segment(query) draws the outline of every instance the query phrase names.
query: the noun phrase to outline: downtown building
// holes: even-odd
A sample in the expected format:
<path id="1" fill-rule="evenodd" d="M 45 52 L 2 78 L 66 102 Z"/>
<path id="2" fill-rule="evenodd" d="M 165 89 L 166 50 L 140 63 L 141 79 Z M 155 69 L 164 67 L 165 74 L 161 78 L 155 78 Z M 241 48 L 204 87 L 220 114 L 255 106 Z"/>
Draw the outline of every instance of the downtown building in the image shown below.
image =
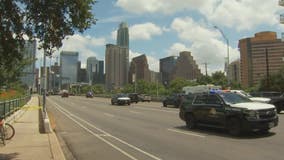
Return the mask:
<path id="1" fill-rule="evenodd" d="M 105 79 L 106 89 L 109 90 L 118 89 L 124 87 L 128 82 L 129 61 L 129 40 L 128 27 L 126 23 L 121 23 L 117 32 L 117 45 L 112 44 L 108 44 L 106 45 L 105 58 Z"/>
<path id="2" fill-rule="evenodd" d="M 87 58 L 87 62 L 86 71 L 87 81 L 90 85 L 97 84 L 103 84 L 104 82 L 104 61 L 101 61 L 99 60 L 95 57 L 89 57 Z"/>
<path id="3" fill-rule="evenodd" d="M 24 48 L 20 51 L 23 55 L 23 59 L 29 61 L 30 63 L 24 66 L 24 70 L 23 68 L 21 75 L 20 80 L 30 91 L 36 91 L 37 86 L 36 81 L 36 73 L 35 75 L 36 70 L 35 66 L 36 58 L 36 41 L 25 41 Z"/>
<path id="4" fill-rule="evenodd" d="M 228 77 L 231 83 L 232 82 L 240 83 L 240 59 L 238 59 L 230 63 L 229 68 L 229 72 L 227 73 L 229 73 Z"/>
<path id="5" fill-rule="evenodd" d="M 277 73 L 284 64 L 284 44 L 281 39 L 277 39 L 277 36 L 275 32 L 260 32 L 256 33 L 254 37 L 246 38 L 239 40 L 240 60 L 240 69 L 241 85 L 244 87 L 252 87 L 257 85 L 262 79 L 267 78 L 271 75 Z"/>
<path id="6" fill-rule="evenodd" d="M 150 72 L 149 68 L 146 55 L 139 55 L 141 56 L 134 57 L 131 62 L 130 64 L 129 73 L 129 83 L 133 83 L 139 80 L 145 80 L 143 81 L 150 82 L 151 80 L 151 70 Z"/>
<path id="7" fill-rule="evenodd" d="M 195 80 L 201 76 L 202 75 L 200 70 L 196 62 L 191 54 L 191 52 L 185 51 L 179 53 L 179 57 L 177 59 L 176 64 L 173 69 L 172 72 L 171 76 L 171 80 L 173 80 L 177 78 L 182 78 L 188 80 Z"/>
<path id="8" fill-rule="evenodd" d="M 79 53 L 77 52 L 66 51 L 62 51 L 60 54 L 60 88 L 63 89 L 68 89 L 71 83 L 77 83 L 78 77 L 78 59 Z"/>
<path id="9" fill-rule="evenodd" d="M 161 82 L 163 85 L 168 86 L 171 80 L 171 75 L 175 66 L 176 66 L 177 60 L 178 57 L 176 56 L 171 56 L 167 57 L 160 59 L 160 68 Z"/>
<path id="10" fill-rule="evenodd" d="M 200 70 L 197 65 L 196 62 L 191 55 L 191 52 L 185 51 L 179 53 L 179 56 L 171 56 L 161 59 L 160 60 L 160 69 L 161 79 L 162 83 L 166 86 L 168 86 L 170 82 L 171 81 L 177 78 L 182 78 L 188 80 L 195 80 L 202 75 Z"/>

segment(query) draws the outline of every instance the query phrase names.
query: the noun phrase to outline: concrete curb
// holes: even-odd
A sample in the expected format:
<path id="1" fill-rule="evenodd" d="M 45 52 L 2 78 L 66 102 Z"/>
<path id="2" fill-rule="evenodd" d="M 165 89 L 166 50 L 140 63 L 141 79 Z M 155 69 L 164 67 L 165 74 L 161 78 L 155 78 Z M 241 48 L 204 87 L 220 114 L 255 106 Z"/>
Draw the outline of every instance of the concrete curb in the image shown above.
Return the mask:
<path id="1" fill-rule="evenodd" d="M 57 137 L 55 133 L 56 132 L 53 132 L 50 122 L 47 112 L 43 112 L 43 110 L 41 110 L 41 119 L 43 123 L 44 134 L 45 133 L 49 134 L 48 135 L 48 139 L 50 144 L 51 153 L 52 155 L 54 160 L 66 160 L 65 156 L 59 142 Z M 39 105 L 40 107 L 40 99 L 38 95 L 38 99 Z"/>

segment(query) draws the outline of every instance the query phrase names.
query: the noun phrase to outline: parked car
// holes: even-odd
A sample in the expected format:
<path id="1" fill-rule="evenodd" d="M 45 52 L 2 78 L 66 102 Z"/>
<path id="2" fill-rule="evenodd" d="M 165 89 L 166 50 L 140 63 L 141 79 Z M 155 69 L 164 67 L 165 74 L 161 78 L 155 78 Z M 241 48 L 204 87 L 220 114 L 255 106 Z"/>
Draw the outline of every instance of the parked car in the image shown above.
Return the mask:
<path id="1" fill-rule="evenodd" d="M 130 105 L 131 101 L 127 94 L 120 93 L 115 95 L 111 98 L 111 103 L 112 105 L 116 104 L 119 105 L 123 105 L 127 104 Z"/>
<path id="2" fill-rule="evenodd" d="M 140 102 L 139 101 L 138 93 L 128 93 L 128 97 L 130 98 L 131 103 L 135 102 L 136 103 Z"/>
<path id="3" fill-rule="evenodd" d="M 139 97 L 139 101 L 144 102 L 151 102 L 152 99 L 150 95 L 144 94 L 140 94 Z"/>
<path id="4" fill-rule="evenodd" d="M 86 98 L 93 98 L 94 94 L 93 96 L 93 92 L 90 91 L 86 93 Z"/>
<path id="5" fill-rule="evenodd" d="M 163 107 L 167 107 L 169 105 L 173 105 L 173 106 L 178 108 L 180 105 L 182 101 L 184 94 L 180 93 L 176 94 L 173 94 L 169 96 L 168 96 L 164 99 L 162 103 L 163 103 Z"/>
<path id="6" fill-rule="evenodd" d="M 280 92 L 253 92 L 249 94 L 253 95 L 251 96 L 258 97 L 263 97 L 268 99 L 267 103 L 275 105 L 276 109 L 277 109 L 277 113 L 279 113 L 284 110 L 284 95 Z"/>
<path id="7" fill-rule="evenodd" d="M 180 109 L 179 115 L 181 119 L 185 121 L 187 127 L 191 129 L 196 127 L 197 125 L 201 125 L 209 127 L 223 128 L 227 130 L 232 135 L 239 135 L 242 133 L 249 131 L 255 131 L 268 132 L 272 128 L 278 126 L 278 116 L 274 105 L 264 103 L 254 102 L 247 98 L 238 94 L 229 92 L 220 92 L 218 93 L 210 93 L 190 94 L 185 97 Z"/>

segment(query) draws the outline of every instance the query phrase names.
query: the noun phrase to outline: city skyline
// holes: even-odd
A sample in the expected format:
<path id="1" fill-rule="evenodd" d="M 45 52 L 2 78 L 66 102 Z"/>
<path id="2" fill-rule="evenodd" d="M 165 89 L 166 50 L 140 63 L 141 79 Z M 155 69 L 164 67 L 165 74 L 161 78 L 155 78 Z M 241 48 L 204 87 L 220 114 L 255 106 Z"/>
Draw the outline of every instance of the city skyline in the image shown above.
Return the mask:
<path id="1" fill-rule="evenodd" d="M 263 31 L 276 31 L 279 39 L 284 27 L 279 22 L 280 13 L 284 13 L 284 8 L 278 5 L 278 0 L 265 1 L 261 3 L 256 0 L 245 1 L 236 0 L 220 1 L 216 0 L 208 1 L 202 0 L 197 2 L 192 0 L 180 0 L 176 3 L 169 1 L 154 0 L 149 2 L 140 0 L 136 1 L 124 0 L 106 0 L 95 4 L 93 8 L 93 12 L 98 20 L 97 24 L 93 26 L 83 34 L 77 34 L 63 41 L 63 47 L 54 55 L 56 55 L 62 50 L 73 51 L 75 50 L 81 53 L 79 60 L 83 62 L 81 66 L 85 67 L 87 57 L 94 56 L 104 61 L 105 45 L 109 43 L 115 44 L 116 40 L 116 31 L 120 22 L 127 22 L 129 29 L 129 57 L 130 61 L 134 57 L 145 54 L 149 62 L 149 68 L 155 71 L 159 71 L 159 59 L 172 55 L 177 55 L 182 51 L 190 51 L 192 55 L 196 59 L 196 63 L 200 66 L 205 63 L 208 63 L 208 74 L 217 71 L 224 71 L 224 63 L 227 52 L 226 42 L 220 32 L 213 27 L 218 26 L 223 32 L 229 40 L 230 62 L 232 62 L 241 56 L 238 50 L 238 40 L 248 37 L 252 37 L 255 33 Z M 205 74 L 205 67 L 200 67 L 202 73 Z M 42 57 L 41 51 L 37 53 L 38 58 Z M 263 14 L 256 14 L 256 9 Z M 206 57 L 213 57 L 209 59 Z"/>

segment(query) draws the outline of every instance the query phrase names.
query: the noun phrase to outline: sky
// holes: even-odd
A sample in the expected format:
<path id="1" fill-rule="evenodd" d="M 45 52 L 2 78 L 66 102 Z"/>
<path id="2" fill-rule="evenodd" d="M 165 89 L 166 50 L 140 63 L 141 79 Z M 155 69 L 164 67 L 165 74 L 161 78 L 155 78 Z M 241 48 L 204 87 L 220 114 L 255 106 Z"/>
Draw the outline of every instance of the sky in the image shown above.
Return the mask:
<path id="1" fill-rule="evenodd" d="M 278 38 L 281 38 L 281 32 L 284 31 L 284 24 L 279 23 L 280 14 L 284 12 L 284 8 L 278 5 L 278 0 L 99 0 L 93 7 L 92 12 L 98 20 L 97 23 L 87 30 L 82 34 L 77 33 L 67 39 L 63 40 L 63 46 L 54 54 L 53 58 L 47 60 L 47 64 L 52 64 L 56 59 L 61 51 L 77 51 L 83 68 L 86 66 L 86 59 L 91 56 L 95 56 L 98 60 L 105 60 L 105 44 L 116 44 L 116 32 L 121 22 L 127 22 L 129 29 L 129 60 L 144 53 L 147 57 L 150 70 L 159 72 L 159 59 L 171 56 L 178 56 L 180 51 L 190 51 L 194 59 L 200 68 L 202 73 L 205 74 L 205 63 L 207 63 L 208 74 L 218 71 L 224 71 L 225 58 L 227 55 L 227 44 L 224 35 L 229 41 L 229 52 L 230 62 L 239 58 L 238 42 L 240 39 L 253 37 L 255 33 L 265 31 L 273 31 L 277 33 Z M 42 51 L 37 51 L 38 65 L 42 64 Z M 220 30 L 224 33 L 223 37 Z M 217 26 L 219 30 L 214 27 Z"/>

